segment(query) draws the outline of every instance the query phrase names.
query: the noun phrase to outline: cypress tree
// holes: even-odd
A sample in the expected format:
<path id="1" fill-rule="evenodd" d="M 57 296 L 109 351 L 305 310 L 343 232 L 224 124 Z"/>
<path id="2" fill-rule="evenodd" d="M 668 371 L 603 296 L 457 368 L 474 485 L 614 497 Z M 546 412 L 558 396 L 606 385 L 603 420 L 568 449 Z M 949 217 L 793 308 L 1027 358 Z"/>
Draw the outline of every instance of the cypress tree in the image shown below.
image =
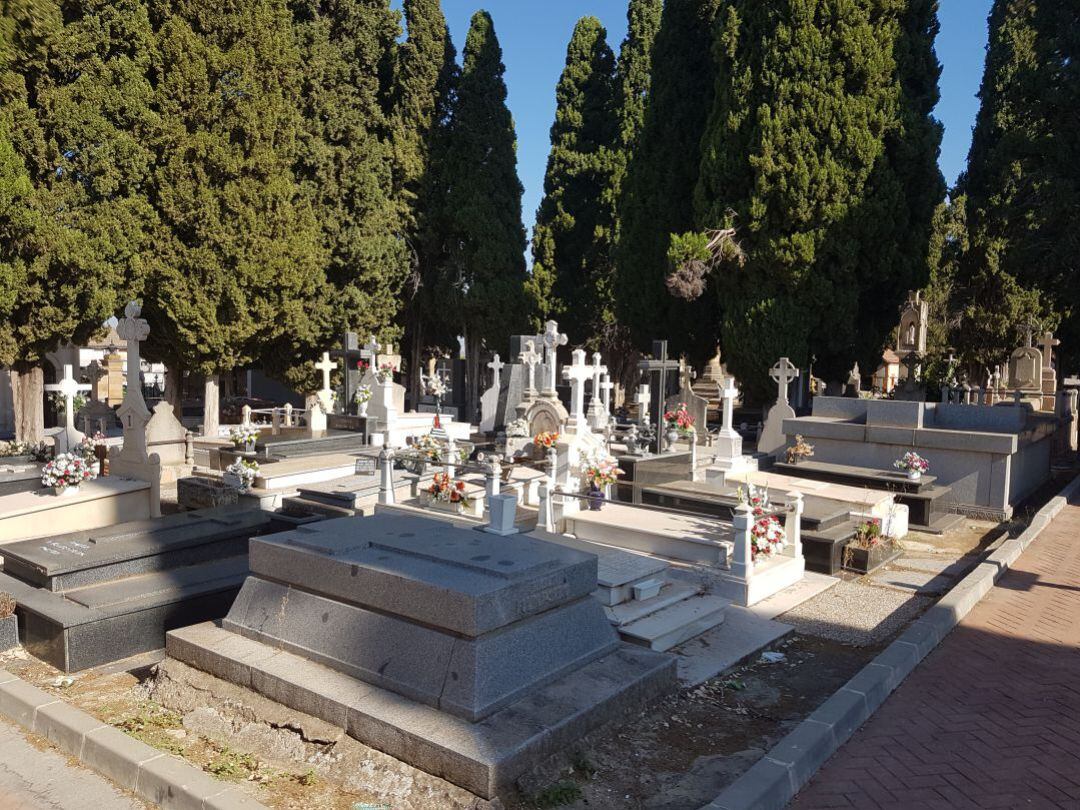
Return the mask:
<path id="1" fill-rule="evenodd" d="M 816 362 L 814 370 L 836 380 L 856 360 L 873 368 L 906 288 L 923 286 L 927 277 L 927 248 L 934 210 L 945 190 L 935 162 L 941 132 L 929 113 L 937 99 L 938 66 L 933 50 L 937 11 L 933 2 L 856 3 L 849 0 L 728 0 L 718 22 L 716 98 L 705 138 L 701 178 L 695 195 L 699 229 L 735 228 L 747 258 L 743 267 L 722 270 L 717 285 L 722 297 L 722 340 L 732 370 L 758 400 L 767 398 L 773 389 L 766 373 L 778 356 L 787 355 L 800 365 Z"/>
<path id="2" fill-rule="evenodd" d="M 606 31 L 595 17 L 585 17 L 577 22 L 568 48 L 566 64 L 556 90 L 557 106 L 545 181 L 545 195 L 539 207 L 533 239 L 533 267 L 528 286 L 534 301 L 534 329 L 552 317 L 564 320 L 572 343 L 598 349 L 606 324 L 613 321 L 611 258 L 615 211 L 613 189 L 618 132 L 614 88 L 614 54 L 606 43 Z"/>
<path id="3" fill-rule="evenodd" d="M 119 307 L 143 274 L 139 255 L 153 214 L 142 195 L 153 157 L 144 142 L 147 124 L 155 119 L 148 103 L 151 91 L 145 72 L 152 46 L 152 34 L 144 5 L 136 0 L 82 2 L 63 23 L 55 3 L 22 4 L 6 31 L 0 91 L 4 100 L 0 123 L 0 269 L 4 322 L 0 330 L 0 362 L 11 366 L 16 416 L 16 436 L 21 440 L 40 440 L 42 427 L 42 358 L 63 342 L 84 343 Z"/>
<path id="4" fill-rule="evenodd" d="M 397 49 L 394 113 L 395 184 L 412 256 L 410 272 L 403 293 L 406 352 L 409 359 L 409 386 L 414 402 L 419 393 L 419 374 L 425 341 L 454 342 L 454 333 L 446 334 L 448 323 L 442 308 L 437 305 L 433 293 L 441 266 L 445 263 L 443 162 L 457 76 L 456 53 L 439 0 L 405 0 L 403 7 L 408 37 Z"/>
<path id="5" fill-rule="evenodd" d="M 512 332 L 523 327 L 527 319 L 525 290 L 526 274 L 524 252 L 526 241 L 521 204 L 523 189 L 516 170 L 516 139 L 513 119 L 506 105 L 507 93 L 501 51 L 490 14 L 479 10 L 472 18 L 464 51 L 463 66 L 450 138 L 446 166 L 448 182 L 447 221 L 452 233 L 448 269 L 441 282 L 440 305 L 457 316 L 459 329 L 465 340 L 469 383 L 469 418 L 475 413 L 479 399 L 478 384 L 481 346 L 499 344 Z"/>
<path id="6" fill-rule="evenodd" d="M 616 300 L 619 320 L 629 329 L 636 344 L 645 347 L 653 338 L 668 338 L 676 352 L 696 346 L 700 352 L 715 332 L 712 313 L 706 307 L 687 305 L 670 297 L 665 285 L 670 234 L 695 228 L 692 192 L 701 166 L 701 140 L 712 103 L 715 85 L 715 66 L 712 50 L 714 17 L 722 0 L 666 0 L 652 51 L 652 76 L 640 136 L 627 166 L 619 201 L 620 230 L 616 258 Z"/>
<path id="7" fill-rule="evenodd" d="M 1063 359 L 1070 363 L 1080 356 L 1080 275 L 1075 270 L 1080 241 L 1074 213 L 1080 208 L 1080 140 L 1076 110 L 1080 108 L 1080 12 L 1075 3 L 1062 0 L 996 0 L 989 15 L 990 38 L 967 174 L 959 180 L 959 191 L 967 196 L 970 248 L 960 263 L 958 294 L 964 315 L 959 334 L 967 340 L 967 360 L 987 364 L 1001 362 L 1017 343 L 1016 327 L 1032 319 L 1049 329 L 1060 321 Z"/>
<path id="8" fill-rule="evenodd" d="M 660 25 L 664 5 L 663 0 L 630 0 L 627 17 L 628 23 L 627 34 L 622 43 L 618 60 L 616 84 L 617 88 L 617 112 L 619 127 L 619 152 L 613 182 L 613 192 L 618 203 L 629 160 L 637 144 L 644 125 L 652 74 L 653 48 Z"/>
<path id="9" fill-rule="evenodd" d="M 324 254 L 318 220 L 293 173 L 303 123 L 295 101 L 302 96 L 301 62 L 287 10 L 282 0 L 256 0 L 243 4 L 224 4 L 210 0 L 192 0 L 162 6 L 154 70 L 157 76 L 155 104 L 162 117 L 155 141 L 158 152 L 152 199 L 160 219 L 146 292 L 146 318 L 151 321 L 151 350 L 178 375 L 183 368 L 208 376 L 204 429 L 213 433 L 217 422 L 216 376 L 265 355 L 262 349 L 286 336 L 308 343 L 321 325 L 318 304 L 322 298 Z"/>

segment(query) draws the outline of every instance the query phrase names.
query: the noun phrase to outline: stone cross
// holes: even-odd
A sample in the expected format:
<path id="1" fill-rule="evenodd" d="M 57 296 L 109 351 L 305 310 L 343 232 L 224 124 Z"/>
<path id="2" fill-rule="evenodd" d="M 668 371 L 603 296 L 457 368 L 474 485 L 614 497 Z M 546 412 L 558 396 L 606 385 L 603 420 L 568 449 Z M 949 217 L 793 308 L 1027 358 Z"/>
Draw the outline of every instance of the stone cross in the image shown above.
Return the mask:
<path id="1" fill-rule="evenodd" d="M 783 357 L 770 369 L 770 376 L 778 385 L 778 402 L 788 403 L 788 390 L 789 384 L 800 376 L 800 370 L 791 364 L 787 357 Z"/>
<path id="2" fill-rule="evenodd" d="M 370 335 L 367 343 L 362 350 L 362 356 L 370 358 L 371 368 L 373 374 L 377 369 L 378 352 L 382 348 L 374 335 Z"/>
<path id="3" fill-rule="evenodd" d="M 492 387 L 497 390 L 500 388 L 501 378 L 501 370 L 505 367 L 505 363 L 501 362 L 500 355 L 495 353 L 492 361 L 487 364 L 487 368 L 493 372 L 493 380 Z"/>
<path id="4" fill-rule="evenodd" d="M 545 386 L 544 395 L 550 397 L 556 397 L 557 369 L 557 348 L 568 343 L 568 338 L 566 334 L 559 333 L 557 321 L 546 321 L 543 338 L 545 351 L 549 368 L 549 372 Z"/>
<path id="5" fill-rule="evenodd" d="M 1036 328 L 1035 324 L 1030 321 L 1020 328 L 1024 331 L 1025 337 L 1025 348 L 1031 348 L 1034 346 L 1033 337 Z"/>
<path id="6" fill-rule="evenodd" d="M 611 382 L 610 375 L 605 372 L 600 387 L 604 410 L 607 414 L 611 412 L 611 391 L 615 388 L 615 384 Z"/>
<path id="7" fill-rule="evenodd" d="M 697 376 L 696 372 L 685 360 L 685 358 L 681 358 L 679 370 L 680 378 L 680 391 L 684 392 L 688 390 L 692 389 L 692 385 Z"/>
<path id="8" fill-rule="evenodd" d="M 721 431 L 726 435 L 731 435 L 735 433 L 733 422 L 734 403 L 739 394 L 734 378 L 730 377 L 726 377 L 720 392 L 722 399 L 723 408 L 722 425 Z"/>
<path id="9" fill-rule="evenodd" d="M 668 343 L 665 339 L 661 341 L 653 341 L 652 351 L 653 359 L 639 362 L 639 369 L 650 374 L 659 374 L 658 385 L 657 418 L 656 422 L 658 426 L 662 425 L 662 418 L 667 392 L 667 372 L 680 369 L 680 363 L 670 360 L 668 356 Z M 661 452 L 661 434 L 658 430 L 656 442 L 656 451 Z"/>
<path id="10" fill-rule="evenodd" d="M 141 388 L 138 383 L 141 371 L 141 350 L 140 343 L 148 337 L 150 331 L 148 322 L 140 317 L 141 313 L 141 305 L 133 301 L 128 304 L 125 309 L 125 317 L 118 322 L 117 333 L 127 344 L 128 391 L 132 388 L 131 379 L 133 375 L 137 387 Z"/>
<path id="11" fill-rule="evenodd" d="M 321 361 L 315 364 L 316 370 L 322 371 L 323 379 L 323 384 L 320 393 L 331 390 L 331 372 L 337 368 L 337 363 L 330 359 L 329 352 L 324 352 Z"/>
<path id="12" fill-rule="evenodd" d="M 535 384 L 535 368 L 542 362 L 542 355 L 536 351 L 535 343 L 532 339 L 525 342 L 525 350 L 519 354 L 518 361 L 527 367 L 527 387 L 525 393 L 527 398 L 536 397 L 537 391 Z"/>
<path id="13" fill-rule="evenodd" d="M 592 396 L 588 413 L 590 426 L 595 430 L 602 431 L 607 424 L 608 413 L 604 408 L 600 393 L 601 387 L 601 378 L 607 371 L 607 367 L 601 364 L 602 357 L 600 352 L 594 352 L 592 356 L 593 361 L 592 370 L 593 374 L 591 391 Z"/>
<path id="14" fill-rule="evenodd" d="M 639 386 L 635 399 L 636 404 L 638 405 L 640 422 L 645 425 L 650 424 L 650 417 L 649 408 L 651 400 L 650 388 L 648 384 L 643 384 Z"/>
<path id="15" fill-rule="evenodd" d="M 106 391 L 102 392 L 101 380 L 106 379 L 108 375 L 107 371 L 99 361 L 93 360 L 87 367 L 86 374 L 89 379 L 91 384 L 92 398 L 96 401 L 102 401 L 107 399 L 107 382 L 104 387 Z"/>
<path id="16" fill-rule="evenodd" d="M 64 364 L 64 377 L 58 384 L 45 386 L 46 390 L 59 392 L 63 397 L 65 402 L 65 430 L 67 445 L 64 451 L 71 451 L 82 440 L 83 436 L 75 427 L 74 398 L 79 392 L 90 390 L 91 386 L 77 383 L 72 374 L 72 368 L 71 364 Z"/>
<path id="17" fill-rule="evenodd" d="M 146 445 L 145 428 L 151 417 L 142 394 L 140 379 L 141 358 L 140 343 L 149 336 L 149 323 L 141 317 L 141 305 L 133 300 L 125 308 L 125 317 L 118 322 L 117 333 L 126 343 L 127 385 L 122 405 L 117 412 L 123 428 L 123 444 L 119 455 L 120 461 L 143 464 L 149 461 Z"/>
<path id="18" fill-rule="evenodd" d="M 1059 339 L 1056 339 L 1051 331 L 1047 331 L 1042 338 L 1040 345 L 1042 349 L 1044 362 L 1044 368 L 1052 368 L 1052 354 L 1053 348 L 1059 346 L 1061 342 Z"/>
<path id="19" fill-rule="evenodd" d="M 585 421 L 584 403 L 584 392 L 585 384 L 593 376 L 593 367 L 586 364 L 586 354 L 584 350 L 578 349 L 572 352 L 572 365 L 563 368 L 562 375 L 564 379 L 570 381 L 572 386 L 571 393 L 570 423 L 575 427 L 580 427 Z"/>

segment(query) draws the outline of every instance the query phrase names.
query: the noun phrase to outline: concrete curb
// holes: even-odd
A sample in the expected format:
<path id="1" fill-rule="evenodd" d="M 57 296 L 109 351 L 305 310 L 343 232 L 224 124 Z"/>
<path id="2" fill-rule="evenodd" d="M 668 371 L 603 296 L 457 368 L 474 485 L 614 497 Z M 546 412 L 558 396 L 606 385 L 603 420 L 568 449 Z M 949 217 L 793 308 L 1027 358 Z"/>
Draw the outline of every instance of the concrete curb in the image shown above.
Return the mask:
<path id="1" fill-rule="evenodd" d="M 168 810 L 266 810 L 264 805 L 251 798 L 235 787 L 217 780 L 186 762 L 157 750 L 73 707 L 59 698 L 24 681 L 8 671 L 0 669 L 0 713 L 25 729 L 45 738 L 87 767 L 105 776 L 142 799 Z"/>
<path id="2" fill-rule="evenodd" d="M 1042 508 L 1019 537 L 998 542 L 992 553 L 882 652 L 715 799 L 699 810 L 782 810 L 819 769 L 876 710 L 927 654 L 934 649 L 986 594 L 1003 574 L 1065 507 L 1072 496 L 1080 491 L 1079 476 Z"/>

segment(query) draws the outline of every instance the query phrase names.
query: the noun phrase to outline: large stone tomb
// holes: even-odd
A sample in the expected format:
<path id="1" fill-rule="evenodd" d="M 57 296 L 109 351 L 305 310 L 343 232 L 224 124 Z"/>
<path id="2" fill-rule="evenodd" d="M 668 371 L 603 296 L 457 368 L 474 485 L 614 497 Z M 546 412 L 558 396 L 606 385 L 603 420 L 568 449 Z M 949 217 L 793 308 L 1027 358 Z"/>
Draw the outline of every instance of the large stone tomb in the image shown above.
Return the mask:
<path id="1" fill-rule="evenodd" d="M 41 476 L 42 464 L 36 463 L 24 463 L 22 464 L 6 464 L 0 465 L 0 495 L 34 491 L 42 489 Z"/>
<path id="2" fill-rule="evenodd" d="M 77 671 L 162 647 L 166 630 L 224 615 L 247 574 L 246 550 L 249 537 L 272 528 L 272 514 L 258 510 L 223 509 L 187 512 L 109 527 L 14 543 L 4 547 L 4 573 L 0 575 L 0 589 L 15 596 L 22 640 L 31 653 L 64 671 Z"/>
<path id="3" fill-rule="evenodd" d="M 206 624 L 169 633 L 168 656 L 340 726 L 362 742 L 489 798 L 508 788 L 518 776 L 600 724 L 674 687 L 674 661 L 665 655 L 622 645 L 591 592 L 598 586 L 596 556 L 523 536 L 499 537 L 425 518 L 381 513 L 371 517 L 342 518 L 251 541 L 251 574 L 220 628 Z"/>

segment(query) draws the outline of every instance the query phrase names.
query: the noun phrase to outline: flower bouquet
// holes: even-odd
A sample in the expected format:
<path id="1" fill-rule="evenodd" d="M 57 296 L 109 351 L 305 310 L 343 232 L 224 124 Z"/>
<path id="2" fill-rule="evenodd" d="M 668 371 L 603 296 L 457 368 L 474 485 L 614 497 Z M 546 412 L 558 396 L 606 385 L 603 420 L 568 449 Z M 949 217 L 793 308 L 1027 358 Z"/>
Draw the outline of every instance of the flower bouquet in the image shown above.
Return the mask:
<path id="1" fill-rule="evenodd" d="M 397 370 L 392 363 L 382 363 L 375 372 L 375 376 L 377 381 L 382 384 L 392 381 L 394 373 L 398 371 Z"/>
<path id="2" fill-rule="evenodd" d="M 359 416 L 367 416 L 367 410 L 373 394 L 371 387 L 368 385 L 360 385 L 357 389 L 354 395 L 354 401 L 359 408 Z"/>
<path id="3" fill-rule="evenodd" d="M 465 483 L 461 481 L 455 481 L 451 479 L 448 473 L 436 473 L 430 486 L 425 489 L 427 504 L 435 504 L 459 513 L 473 506 L 473 499 L 465 492 Z"/>
<path id="4" fill-rule="evenodd" d="M 549 449 L 557 443 L 561 435 L 557 432 L 545 431 L 536 435 L 533 440 L 533 444 L 537 447 L 545 449 Z"/>
<path id="5" fill-rule="evenodd" d="M 766 514 L 771 507 L 767 490 L 760 490 L 751 485 L 745 490 L 739 489 L 740 501 L 750 507 L 753 517 L 753 522 L 750 529 L 751 541 L 751 562 L 756 564 L 760 558 L 767 559 L 779 553 L 786 544 L 786 531 L 777 515 Z"/>
<path id="6" fill-rule="evenodd" d="M 676 430 L 680 436 L 689 436 L 693 431 L 695 421 L 692 415 L 688 411 L 686 403 L 679 403 L 678 407 L 672 410 L 665 412 L 663 416 L 664 423 L 667 430 Z"/>
<path id="7" fill-rule="evenodd" d="M 242 425 L 230 431 L 230 439 L 236 448 L 243 448 L 248 452 L 253 452 L 256 443 L 260 435 L 259 431 L 254 426 L 248 425 Z"/>
<path id="8" fill-rule="evenodd" d="M 795 437 L 795 444 L 786 450 L 786 459 L 788 464 L 798 464 L 802 459 L 814 457 L 814 446 L 806 442 L 802 435 L 797 434 Z"/>
<path id="9" fill-rule="evenodd" d="M 42 470 L 41 480 L 44 487 L 52 487 L 57 495 L 62 495 L 77 491 L 82 482 L 93 478 L 93 472 L 90 465 L 84 457 L 74 453 L 70 454 L 66 453 L 57 456 L 46 464 Z"/>
<path id="10" fill-rule="evenodd" d="M 426 393 L 434 398 L 439 399 L 443 398 L 447 393 L 447 385 L 436 373 L 427 378 Z"/>
<path id="11" fill-rule="evenodd" d="M 924 473 L 928 472 L 929 468 L 929 462 L 914 451 L 908 451 L 904 456 L 894 462 L 894 467 L 899 470 L 906 472 L 910 480 L 919 480 Z"/>
<path id="12" fill-rule="evenodd" d="M 583 478 L 589 485 L 588 494 L 588 506 L 591 511 L 599 511 L 605 498 L 604 491 L 606 487 L 613 485 L 617 482 L 619 476 L 625 474 L 618 466 L 617 460 L 600 450 L 588 458 L 583 466 Z"/>
<path id="13" fill-rule="evenodd" d="M 242 459 L 237 459 L 225 469 L 223 478 L 225 483 L 241 492 L 247 492 L 253 485 L 260 468 L 258 462 Z"/>

